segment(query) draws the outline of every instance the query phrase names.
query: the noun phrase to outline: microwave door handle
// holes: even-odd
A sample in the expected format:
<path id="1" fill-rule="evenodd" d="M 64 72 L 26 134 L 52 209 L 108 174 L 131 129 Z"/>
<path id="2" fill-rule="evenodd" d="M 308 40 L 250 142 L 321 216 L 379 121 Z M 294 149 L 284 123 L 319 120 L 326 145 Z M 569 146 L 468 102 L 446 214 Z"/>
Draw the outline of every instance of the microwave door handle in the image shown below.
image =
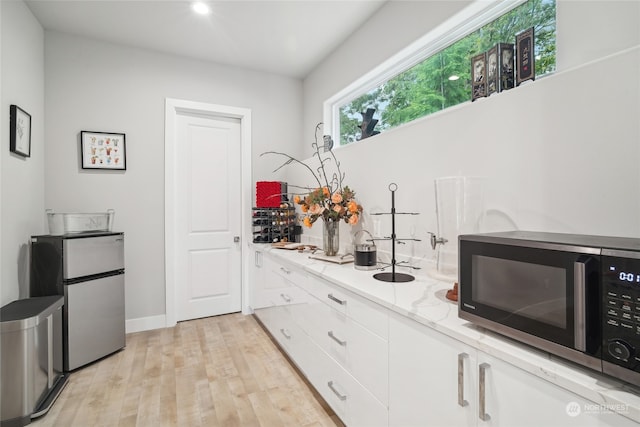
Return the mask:
<path id="1" fill-rule="evenodd" d="M 586 316 L 585 305 L 586 299 L 585 295 L 586 291 L 586 266 L 585 262 L 577 261 L 574 264 L 574 348 L 579 351 L 586 352 Z"/>

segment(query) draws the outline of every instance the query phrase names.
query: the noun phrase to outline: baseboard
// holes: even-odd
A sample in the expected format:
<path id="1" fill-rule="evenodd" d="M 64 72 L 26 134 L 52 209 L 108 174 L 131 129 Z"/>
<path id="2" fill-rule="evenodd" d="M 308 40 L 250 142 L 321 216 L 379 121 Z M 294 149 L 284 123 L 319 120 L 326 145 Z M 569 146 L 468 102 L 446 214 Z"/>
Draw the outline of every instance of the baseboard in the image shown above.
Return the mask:
<path id="1" fill-rule="evenodd" d="M 166 326 L 166 315 L 157 315 L 153 316 L 126 320 L 125 329 L 127 333 L 131 333 L 144 331 L 156 329 L 165 328 Z"/>

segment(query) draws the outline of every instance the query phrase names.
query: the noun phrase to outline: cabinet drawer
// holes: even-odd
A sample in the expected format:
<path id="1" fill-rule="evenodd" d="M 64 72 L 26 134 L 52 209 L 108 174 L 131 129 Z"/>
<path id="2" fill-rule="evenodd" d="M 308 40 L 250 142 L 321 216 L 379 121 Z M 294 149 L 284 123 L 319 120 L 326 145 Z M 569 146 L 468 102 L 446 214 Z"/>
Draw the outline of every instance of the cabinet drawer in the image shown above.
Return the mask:
<path id="1" fill-rule="evenodd" d="M 293 312 L 294 319 L 314 341 L 318 345 L 359 381 L 363 386 L 374 394 L 376 398 L 386 405 L 388 401 L 388 342 L 352 320 L 344 314 L 333 309 L 314 297 L 301 311 L 297 308 Z"/>
<path id="2" fill-rule="evenodd" d="M 308 357 L 305 349 L 309 347 L 309 342 L 308 338 L 299 326 L 293 320 L 289 313 L 282 307 L 271 307 L 262 309 L 255 311 L 256 316 L 260 319 L 269 332 L 278 343 L 289 355 L 296 363 Z"/>
<path id="3" fill-rule="evenodd" d="M 288 287 L 294 285 L 301 286 L 306 279 L 306 275 L 302 271 L 284 264 L 276 261 L 266 256 L 264 259 L 263 267 L 265 271 L 265 282 L 262 289 L 274 289 Z"/>
<path id="4" fill-rule="evenodd" d="M 302 305 L 307 303 L 310 296 L 303 290 L 295 286 L 291 286 L 286 288 L 272 289 L 264 290 L 254 296 L 254 305 L 259 308 L 263 307 L 288 306 Z"/>
<path id="5" fill-rule="evenodd" d="M 313 366 L 307 371 L 307 376 L 316 389 L 346 425 L 352 427 L 361 426 L 365 427 L 388 426 L 388 411 L 385 405 L 381 403 L 353 377 L 341 367 L 327 354 L 315 346 L 316 353 Z"/>
<path id="6" fill-rule="evenodd" d="M 331 284 L 316 277 L 311 276 L 299 285 L 304 288 L 311 294 L 338 312 L 342 313 L 384 339 L 388 339 L 388 316 L 385 310 L 373 303 L 351 292 Z"/>

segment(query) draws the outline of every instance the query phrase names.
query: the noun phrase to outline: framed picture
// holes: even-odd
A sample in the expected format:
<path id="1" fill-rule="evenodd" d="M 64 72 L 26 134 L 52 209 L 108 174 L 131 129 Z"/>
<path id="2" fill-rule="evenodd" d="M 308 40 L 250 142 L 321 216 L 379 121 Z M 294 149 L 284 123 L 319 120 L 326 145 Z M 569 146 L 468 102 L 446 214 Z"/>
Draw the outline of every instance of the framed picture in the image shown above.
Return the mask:
<path id="1" fill-rule="evenodd" d="M 507 43 L 500 43 L 497 45 L 498 65 L 499 70 L 498 87 L 498 91 L 508 90 L 514 88 L 514 75 L 515 77 L 514 69 L 514 45 Z"/>
<path id="2" fill-rule="evenodd" d="M 25 157 L 30 157 L 31 143 L 31 116 L 26 112 L 16 105 L 10 105 L 10 151 Z"/>
<path id="3" fill-rule="evenodd" d="M 472 88 L 472 101 L 482 97 L 486 97 L 486 52 L 472 57 L 471 62 Z"/>
<path id="4" fill-rule="evenodd" d="M 126 157 L 125 134 L 120 133 L 81 131 L 81 137 L 82 169 L 99 169 L 126 170 Z"/>
<path id="5" fill-rule="evenodd" d="M 517 64 L 516 83 L 518 86 L 522 83 L 529 80 L 535 80 L 535 65 L 534 42 L 534 28 L 532 27 L 516 35 L 516 46 Z"/>
<path id="6" fill-rule="evenodd" d="M 492 48 L 488 50 L 486 54 L 487 62 L 487 85 L 486 83 L 487 97 L 494 93 L 498 92 L 498 78 L 499 74 L 498 69 L 498 47 L 497 45 Z"/>

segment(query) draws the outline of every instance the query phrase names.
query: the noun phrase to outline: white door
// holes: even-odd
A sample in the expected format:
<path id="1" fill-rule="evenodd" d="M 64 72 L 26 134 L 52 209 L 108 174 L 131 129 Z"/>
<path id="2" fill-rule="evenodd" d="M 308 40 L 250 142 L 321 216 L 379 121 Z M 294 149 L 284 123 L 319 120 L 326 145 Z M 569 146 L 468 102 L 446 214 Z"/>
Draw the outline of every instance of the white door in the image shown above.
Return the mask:
<path id="1" fill-rule="evenodd" d="M 241 128 L 239 119 L 213 116 L 184 112 L 176 116 L 175 167 L 175 236 L 175 298 L 176 321 L 186 320 L 240 311 L 241 307 L 241 246 L 238 240 L 241 233 Z"/>

